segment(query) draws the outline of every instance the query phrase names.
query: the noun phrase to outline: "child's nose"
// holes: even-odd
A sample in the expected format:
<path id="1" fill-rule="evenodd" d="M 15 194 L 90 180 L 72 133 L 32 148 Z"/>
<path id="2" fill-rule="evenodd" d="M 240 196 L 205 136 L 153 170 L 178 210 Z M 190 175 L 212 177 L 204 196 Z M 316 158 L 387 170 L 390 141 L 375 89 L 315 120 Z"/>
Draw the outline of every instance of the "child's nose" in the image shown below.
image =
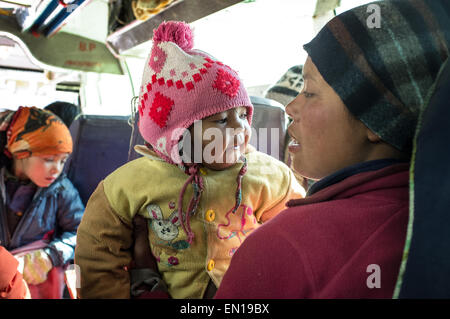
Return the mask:
<path id="1" fill-rule="evenodd" d="M 52 165 L 51 173 L 54 174 L 58 174 L 62 171 L 64 167 L 64 163 L 60 162 L 55 162 L 54 165 Z"/>
<path id="2" fill-rule="evenodd" d="M 237 145 L 244 143 L 245 139 L 245 135 L 243 130 L 241 130 L 234 136 L 234 140 L 235 144 L 239 144 Z"/>
<path id="3" fill-rule="evenodd" d="M 231 125 L 233 129 L 238 130 L 242 129 L 243 130 L 245 126 L 245 124 L 243 120 L 239 118 L 235 118 L 232 122 Z"/>

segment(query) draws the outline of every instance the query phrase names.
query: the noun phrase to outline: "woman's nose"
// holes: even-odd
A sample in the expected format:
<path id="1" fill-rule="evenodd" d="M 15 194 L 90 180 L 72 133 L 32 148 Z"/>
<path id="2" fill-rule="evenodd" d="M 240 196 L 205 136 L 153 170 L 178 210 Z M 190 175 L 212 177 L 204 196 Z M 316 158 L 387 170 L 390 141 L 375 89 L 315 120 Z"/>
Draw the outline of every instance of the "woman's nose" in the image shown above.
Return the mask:
<path id="1" fill-rule="evenodd" d="M 294 109 L 293 111 L 293 101 L 291 101 L 285 108 L 286 114 L 290 117 L 292 118 L 294 114 L 293 113 Z"/>
<path id="2" fill-rule="evenodd" d="M 294 118 L 296 114 L 298 114 L 300 94 L 296 96 L 296 98 L 289 103 L 285 108 L 286 113 L 289 117 Z"/>

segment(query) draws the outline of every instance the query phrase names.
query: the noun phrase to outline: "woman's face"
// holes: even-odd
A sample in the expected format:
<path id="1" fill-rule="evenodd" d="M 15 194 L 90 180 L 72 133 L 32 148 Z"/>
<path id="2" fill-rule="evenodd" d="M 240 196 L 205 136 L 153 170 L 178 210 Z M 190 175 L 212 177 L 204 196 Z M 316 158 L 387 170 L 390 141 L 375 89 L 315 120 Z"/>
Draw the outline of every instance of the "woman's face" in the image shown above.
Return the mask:
<path id="1" fill-rule="evenodd" d="M 23 159 L 14 159 L 15 175 L 21 179 L 25 180 L 29 179 L 35 184 L 40 187 L 48 187 L 58 178 L 62 171 L 65 163 L 69 155 L 68 153 L 61 153 L 63 154 L 40 156 L 33 156 Z"/>
<path id="2" fill-rule="evenodd" d="M 190 131 L 193 138 L 192 153 L 200 151 L 200 144 L 202 154 L 201 161 L 204 167 L 216 170 L 222 170 L 232 166 L 239 160 L 240 156 L 244 153 L 248 143 L 251 132 L 251 128 L 247 119 L 247 107 L 241 106 L 202 119 L 201 124 L 201 129 L 195 129 L 195 124 L 191 127 Z M 194 159 L 196 163 L 200 161 Z M 196 150 L 196 142 L 198 146 Z"/>
<path id="3" fill-rule="evenodd" d="M 312 179 L 320 179 L 350 165 L 365 161 L 369 155 L 368 130 L 363 123 L 352 116 L 348 111 L 340 98 L 333 89 L 323 78 L 309 56 L 303 68 L 304 86 L 302 91 L 286 108 L 287 113 L 293 120 L 288 129 L 290 136 L 295 140 L 288 146 L 292 158 L 294 170 L 306 177 Z"/>

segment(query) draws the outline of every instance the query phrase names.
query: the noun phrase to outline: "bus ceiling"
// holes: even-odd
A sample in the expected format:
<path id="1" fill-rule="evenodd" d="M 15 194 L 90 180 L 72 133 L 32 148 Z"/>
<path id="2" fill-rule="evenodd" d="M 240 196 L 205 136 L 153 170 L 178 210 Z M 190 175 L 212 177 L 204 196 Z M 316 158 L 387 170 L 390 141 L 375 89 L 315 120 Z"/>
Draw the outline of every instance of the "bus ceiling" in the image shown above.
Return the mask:
<path id="1" fill-rule="evenodd" d="M 123 53 L 145 42 L 149 41 L 154 29 L 163 21 L 174 20 L 182 20 L 190 23 L 241 2 L 254 2 L 259 0 L 136 0 L 130 1 L 120 0 L 0 0 L 0 49 L 5 51 L 16 43 L 25 53 L 21 61 L 0 59 L 0 67 L 5 68 L 31 70 L 47 70 L 53 67 L 79 71 L 118 74 L 125 74 L 120 60 Z M 340 4 L 340 0 L 314 0 L 314 11 L 310 12 L 312 18 L 319 18 L 334 10 Z M 308 6 L 312 7 L 310 0 Z"/>

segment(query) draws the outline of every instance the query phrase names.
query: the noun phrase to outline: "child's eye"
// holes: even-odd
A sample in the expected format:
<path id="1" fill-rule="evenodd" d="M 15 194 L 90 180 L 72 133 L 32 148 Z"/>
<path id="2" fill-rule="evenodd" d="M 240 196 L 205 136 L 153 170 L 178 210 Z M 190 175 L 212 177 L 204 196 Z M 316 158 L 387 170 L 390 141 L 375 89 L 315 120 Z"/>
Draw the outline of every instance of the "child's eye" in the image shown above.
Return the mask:
<path id="1" fill-rule="evenodd" d="M 215 122 L 219 124 L 226 124 L 227 122 L 227 118 L 223 118 L 225 119 L 216 120 Z"/>
<path id="2" fill-rule="evenodd" d="M 247 113 L 244 113 L 240 115 L 241 120 L 242 119 L 246 119 L 247 117 Z"/>

